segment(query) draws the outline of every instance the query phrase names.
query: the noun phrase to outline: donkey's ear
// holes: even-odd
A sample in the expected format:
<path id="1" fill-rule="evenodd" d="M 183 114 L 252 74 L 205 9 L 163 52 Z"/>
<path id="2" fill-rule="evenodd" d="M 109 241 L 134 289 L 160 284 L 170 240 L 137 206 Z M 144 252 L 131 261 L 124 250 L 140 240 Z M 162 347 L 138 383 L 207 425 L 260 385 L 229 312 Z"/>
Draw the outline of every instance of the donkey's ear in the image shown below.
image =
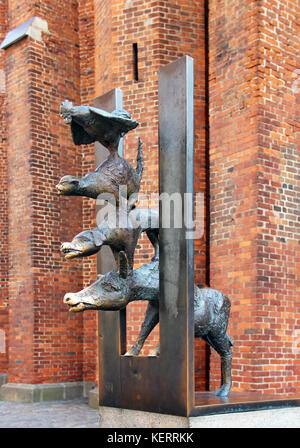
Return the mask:
<path id="1" fill-rule="evenodd" d="M 120 251 L 119 256 L 119 276 L 125 280 L 128 274 L 128 272 L 129 266 L 127 257 L 125 252 L 124 251 Z"/>

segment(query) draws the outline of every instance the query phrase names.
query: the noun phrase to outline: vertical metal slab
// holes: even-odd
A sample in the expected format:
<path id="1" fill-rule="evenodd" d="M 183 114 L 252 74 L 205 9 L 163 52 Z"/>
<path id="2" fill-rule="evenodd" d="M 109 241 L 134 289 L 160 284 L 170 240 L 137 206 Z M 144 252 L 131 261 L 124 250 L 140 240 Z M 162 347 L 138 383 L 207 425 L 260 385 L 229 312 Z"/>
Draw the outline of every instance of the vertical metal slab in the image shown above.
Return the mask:
<path id="1" fill-rule="evenodd" d="M 108 112 L 112 112 L 117 109 L 123 109 L 123 94 L 120 89 L 116 88 L 99 97 L 94 100 L 94 106 L 98 108 L 102 109 Z M 95 145 L 96 152 L 95 157 L 95 163 L 97 167 L 107 156 L 109 152 L 105 147 L 98 142 L 96 142 Z M 121 157 L 123 157 L 123 139 L 121 139 L 119 145 L 118 152 Z"/>
<path id="2" fill-rule="evenodd" d="M 94 106 L 98 108 L 102 109 L 108 112 L 111 112 L 116 109 L 122 109 L 122 91 L 119 89 L 114 89 L 99 97 L 94 100 Z M 97 268 L 98 274 L 103 274 L 116 267 L 111 249 L 107 246 L 104 246 L 98 254 L 97 257 Z M 95 166 L 97 167 L 106 159 L 110 152 L 102 145 L 98 141 L 95 144 Z M 119 144 L 118 152 L 121 157 L 123 157 L 123 137 Z M 99 207 L 96 207 L 96 214 L 99 210 Z"/>
<path id="3" fill-rule="evenodd" d="M 126 309 L 120 312 L 98 312 L 99 356 L 99 370 L 100 374 L 99 383 L 99 392 L 100 400 L 104 400 L 107 406 L 119 406 L 121 393 L 120 388 L 120 355 L 124 348 L 120 346 L 126 342 Z M 116 109 L 122 109 L 122 91 L 119 89 L 114 89 L 95 99 L 94 102 L 95 107 L 111 112 Z M 105 245 L 97 255 L 97 274 L 103 274 L 111 270 L 116 269 L 115 263 L 111 249 Z M 95 144 L 95 164 L 97 168 L 109 155 L 109 151 L 102 145 L 98 141 Z M 123 138 L 120 141 L 118 152 L 121 157 L 123 156 Z M 96 205 L 96 213 L 99 211 L 100 207 Z"/>
<path id="4" fill-rule="evenodd" d="M 179 213 L 183 226 L 178 228 L 170 227 L 165 228 L 162 218 L 163 206 L 161 202 L 160 207 L 160 335 L 161 350 L 159 357 L 121 357 L 120 334 L 120 318 L 115 317 L 120 313 L 102 313 L 99 329 L 100 363 L 100 405 L 187 416 L 194 407 L 194 375 L 193 344 L 194 340 L 193 299 L 194 295 L 193 254 L 193 240 L 186 239 L 185 212 L 183 207 Z M 184 194 L 189 193 L 193 197 L 193 59 L 187 56 L 162 68 L 159 75 L 159 167 L 160 192 L 169 195 L 178 194 L 184 204 Z"/>
<path id="5" fill-rule="evenodd" d="M 161 401 L 161 412 L 171 411 L 179 415 L 188 415 L 193 407 L 194 395 L 194 358 L 193 354 L 194 332 L 193 310 L 194 306 L 194 280 L 193 239 L 186 239 L 187 228 L 185 222 L 184 198 L 187 192 L 192 200 L 193 194 L 193 88 L 194 84 L 193 69 L 193 59 L 188 56 L 184 57 L 160 69 L 159 76 L 159 185 L 160 193 L 173 198 L 177 201 L 176 214 L 180 221 L 176 223 L 173 215 L 171 222 L 171 228 L 165 228 L 164 200 L 160 199 L 160 337 L 161 353 L 160 357 Z M 183 205 L 180 212 L 180 197 Z"/>

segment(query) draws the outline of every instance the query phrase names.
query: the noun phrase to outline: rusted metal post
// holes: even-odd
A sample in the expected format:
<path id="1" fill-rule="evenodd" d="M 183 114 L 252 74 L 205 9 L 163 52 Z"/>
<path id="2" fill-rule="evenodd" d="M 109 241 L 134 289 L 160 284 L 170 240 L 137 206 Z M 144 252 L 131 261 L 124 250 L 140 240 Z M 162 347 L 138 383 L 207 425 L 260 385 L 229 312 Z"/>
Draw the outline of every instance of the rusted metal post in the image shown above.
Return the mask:
<path id="1" fill-rule="evenodd" d="M 193 59 L 188 56 L 184 57 L 160 69 L 159 76 L 159 188 L 160 194 L 167 194 L 169 199 L 177 196 L 181 198 L 182 206 L 180 219 L 183 225 L 179 228 L 175 228 L 175 216 L 171 216 L 171 228 L 163 228 L 163 200 L 160 201 L 160 311 L 161 375 L 165 384 L 161 389 L 161 410 L 167 410 L 180 415 L 188 415 L 193 406 L 194 396 L 194 358 L 193 354 L 194 332 L 193 306 L 194 288 L 194 274 L 193 239 L 186 239 L 186 216 L 184 208 L 184 196 L 188 193 L 192 202 L 194 185 L 193 168 L 193 87 L 194 83 L 193 68 Z"/>
<path id="2" fill-rule="evenodd" d="M 99 329 L 100 364 L 99 386 L 101 406 L 131 409 L 184 416 L 189 416 L 194 403 L 194 372 L 193 349 L 194 335 L 193 304 L 194 293 L 193 286 L 193 240 L 186 238 L 187 227 L 173 228 L 171 216 L 171 228 L 164 228 L 160 221 L 160 335 L 161 351 L 158 357 L 122 356 L 123 350 L 121 333 L 125 329 L 120 323 L 119 313 L 106 311 L 101 313 Z M 193 59 L 186 56 L 162 68 L 159 73 L 159 125 L 160 193 L 180 194 L 183 205 L 185 193 L 193 194 Z M 183 225 L 185 222 L 185 209 L 180 210 Z M 103 103 L 94 105 L 103 108 Z"/>

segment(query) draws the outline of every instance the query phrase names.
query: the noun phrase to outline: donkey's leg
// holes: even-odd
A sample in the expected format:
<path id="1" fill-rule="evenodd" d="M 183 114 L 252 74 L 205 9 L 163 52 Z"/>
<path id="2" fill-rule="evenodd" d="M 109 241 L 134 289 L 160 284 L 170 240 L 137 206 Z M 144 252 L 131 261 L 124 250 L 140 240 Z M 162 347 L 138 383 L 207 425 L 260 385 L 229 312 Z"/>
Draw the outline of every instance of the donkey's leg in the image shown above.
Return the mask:
<path id="1" fill-rule="evenodd" d="M 211 339 L 209 339 L 208 335 L 203 335 L 202 334 L 201 339 L 204 341 L 218 353 L 217 347 L 214 344 Z M 223 384 L 223 373 L 221 368 L 221 387 Z"/>
<path id="2" fill-rule="evenodd" d="M 132 239 L 129 240 L 125 247 L 125 251 L 128 261 L 129 269 L 132 270 L 133 270 L 134 262 L 134 252 L 136 245 L 136 241 L 135 241 Z"/>
<path id="3" fill-rule="evenodd" d="M 143 323 L 138 337 L 136 341 L 129 351 L 124 356 L 137 356 L 142 348 L 146 339 L 151 332 L 159 321 L 159 311 L 157 302 L 153 303 L 149 302 L 147 308 L 145 318 Z"/>
<path id="4" fill-rule="evenodd" d="M 232 354 L 231 350 L 232 342 L 230 338 L 226 333 L 222 335 L 214 334 L 210 332 L 207 336 L 208 343 L 214 348 L 219 355 L 221 359 L 221 384 L 220 388 L 216 391 L 216 395 L 225 397 L 229 394 L 231 386 L 231 368 Z"/>

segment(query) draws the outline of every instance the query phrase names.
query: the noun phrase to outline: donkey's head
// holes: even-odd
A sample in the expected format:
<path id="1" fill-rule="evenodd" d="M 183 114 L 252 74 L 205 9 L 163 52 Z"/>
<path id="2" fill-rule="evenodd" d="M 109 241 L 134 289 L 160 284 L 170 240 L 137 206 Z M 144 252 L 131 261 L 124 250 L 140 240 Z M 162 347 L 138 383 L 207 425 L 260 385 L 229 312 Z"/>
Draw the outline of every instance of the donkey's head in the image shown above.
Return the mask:
<path id="1" fill-rule="evenodd" d="M 87 310 L 109 310 L 107 311 L 119 310 L 125 307 L 130 300 L 130 287 L 128 281 L 129 269 L 128 260 L 125 252 L 121 251 L 119 255 L 119 271 L 111 271 L 101 277 L 94 283 L 88 287 L 76 293 L 67 293 L 64 298 L 64 302 L 70 307 L 70 311 L 77 312 Z"/>

